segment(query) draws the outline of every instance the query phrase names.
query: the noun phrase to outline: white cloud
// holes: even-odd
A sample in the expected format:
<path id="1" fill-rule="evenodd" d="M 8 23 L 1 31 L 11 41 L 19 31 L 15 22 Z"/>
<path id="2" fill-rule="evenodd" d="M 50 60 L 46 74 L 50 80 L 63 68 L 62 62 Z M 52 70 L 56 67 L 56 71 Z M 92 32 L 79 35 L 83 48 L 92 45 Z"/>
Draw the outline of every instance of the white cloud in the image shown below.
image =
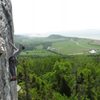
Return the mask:
<path id="1" fill-rule="evenodd" d="M 32 34 L 32 33 L 36 34 L 40 33 L 57 32 L 77 30 L 92 29 L 100 29 L 100 15 L 99 11 L 100 9 L 99 3 L 100 5 L 100 0 L 12 0 L 13 9 L 14 21 L 15 29 L 15 33 L 28 33 Z"/>

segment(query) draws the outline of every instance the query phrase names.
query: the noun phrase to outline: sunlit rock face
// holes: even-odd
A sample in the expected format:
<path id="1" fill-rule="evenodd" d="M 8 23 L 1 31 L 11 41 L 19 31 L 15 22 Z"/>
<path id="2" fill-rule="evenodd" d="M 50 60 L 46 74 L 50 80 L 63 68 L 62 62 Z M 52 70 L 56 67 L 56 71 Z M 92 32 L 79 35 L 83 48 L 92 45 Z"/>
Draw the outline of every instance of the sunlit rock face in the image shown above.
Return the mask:
<path id="1" fill-rule="evenodd" d="M 12 13 L 12 8 L 10 0 L 0 0 L 0 44 L 1 42 L 0 47 L 0 100 L 17 100 L 17 95 L 16 82 L 10 82 L 10 78 L 9 67 L 8 60 L 9 56 L 13 53 L 13 50 L 9 43 L 10 42 L 8 41 L 13 42 L 13 31 L 14 33 L 13 28 Z"/>

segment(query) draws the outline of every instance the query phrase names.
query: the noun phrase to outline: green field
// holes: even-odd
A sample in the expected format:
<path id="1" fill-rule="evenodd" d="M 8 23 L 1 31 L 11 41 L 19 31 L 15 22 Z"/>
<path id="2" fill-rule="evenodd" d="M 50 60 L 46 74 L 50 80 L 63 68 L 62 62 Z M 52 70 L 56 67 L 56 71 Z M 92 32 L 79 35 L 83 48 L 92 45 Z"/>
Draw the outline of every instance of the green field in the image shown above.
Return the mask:
<path id="1" fill-rule="evenodd" d="M 95 50 L 98 55 L 100 51 L 100 46 L 99 41 L 95 40 L 88 39 L 69 37 L 65 37 L 57 35 L 52 35 L 48 37 L 43 38 L 45 37 L 41 37 L 37 38 L 33 37 L 29 38 L 31 37 L 16 36 L 15 39 L 16 44 L 20 44 L 20 43 L 24 45 L 25 45 L 26 49 L 24 53 L 22 54 L 31 55 L 41 55 L 41 56 L 45 55 L 49 55 L 53 54 L 49 52 L 51 51 L 50 50 L 53 51 L 64 55 L 76 55 L 85 54 L 89 54 L 90 49 L 91 50 Z M 49 51 L 47 51 L 48 49 L 49 46 Z"/>
<path id="2" fill-rule="evenodd" d="M 80 39 L 76 41 L 73 39 L 68 40 L 70 41 L 66 40 L 53 43 L 52 47 L 53 47 L 57 49 L 58 49 L 59 52 L 65 54 L 65 55 L 68 54 L 76 55 L 79 54 L 88 54 L 89 50 L 95 49 L 93 50 L 95 50 L 99 53 L 100 46 L 99 45 L 97 46 L 98 45 L 93 45 L 91 44 L 91 40 L 81 39 Z"/>

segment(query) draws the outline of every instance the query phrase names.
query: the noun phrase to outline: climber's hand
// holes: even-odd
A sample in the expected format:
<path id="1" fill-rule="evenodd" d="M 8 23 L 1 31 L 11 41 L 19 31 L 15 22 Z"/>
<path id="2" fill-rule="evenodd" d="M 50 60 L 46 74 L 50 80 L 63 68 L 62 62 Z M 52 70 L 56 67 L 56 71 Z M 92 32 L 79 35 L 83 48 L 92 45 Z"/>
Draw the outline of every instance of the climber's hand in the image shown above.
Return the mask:
<path id="1" fill-rule="evenodd" d="M 24 50 L 25 49 L 25 45 L 24 47 L 21 43 L 19 46 L 19 49 Z"/>

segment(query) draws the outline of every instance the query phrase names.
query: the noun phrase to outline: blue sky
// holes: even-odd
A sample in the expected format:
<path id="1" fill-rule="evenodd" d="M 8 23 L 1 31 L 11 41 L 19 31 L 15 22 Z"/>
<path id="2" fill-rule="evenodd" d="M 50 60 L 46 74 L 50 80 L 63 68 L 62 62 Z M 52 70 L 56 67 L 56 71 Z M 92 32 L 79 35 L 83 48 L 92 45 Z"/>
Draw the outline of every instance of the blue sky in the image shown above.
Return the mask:
<path id="1" fill-rule="evenodd" d="M 59 32 L 61 33 L 63 32 L 87 30 L 90 29 L 95 30 L 99 30 L 100 28 L 100 0 L 10 0 L 12 1 L 13 11 L 13 15 L 15 31 L 15 34 L 31 35 L 36 36 L 45 36 L 51 33 Z M 78 35 L 76 32 L 75 35 Z M 84 34 L 86 34 L 85 32 Z M 92 35 L 91 33 L 90 35 Z"/>

